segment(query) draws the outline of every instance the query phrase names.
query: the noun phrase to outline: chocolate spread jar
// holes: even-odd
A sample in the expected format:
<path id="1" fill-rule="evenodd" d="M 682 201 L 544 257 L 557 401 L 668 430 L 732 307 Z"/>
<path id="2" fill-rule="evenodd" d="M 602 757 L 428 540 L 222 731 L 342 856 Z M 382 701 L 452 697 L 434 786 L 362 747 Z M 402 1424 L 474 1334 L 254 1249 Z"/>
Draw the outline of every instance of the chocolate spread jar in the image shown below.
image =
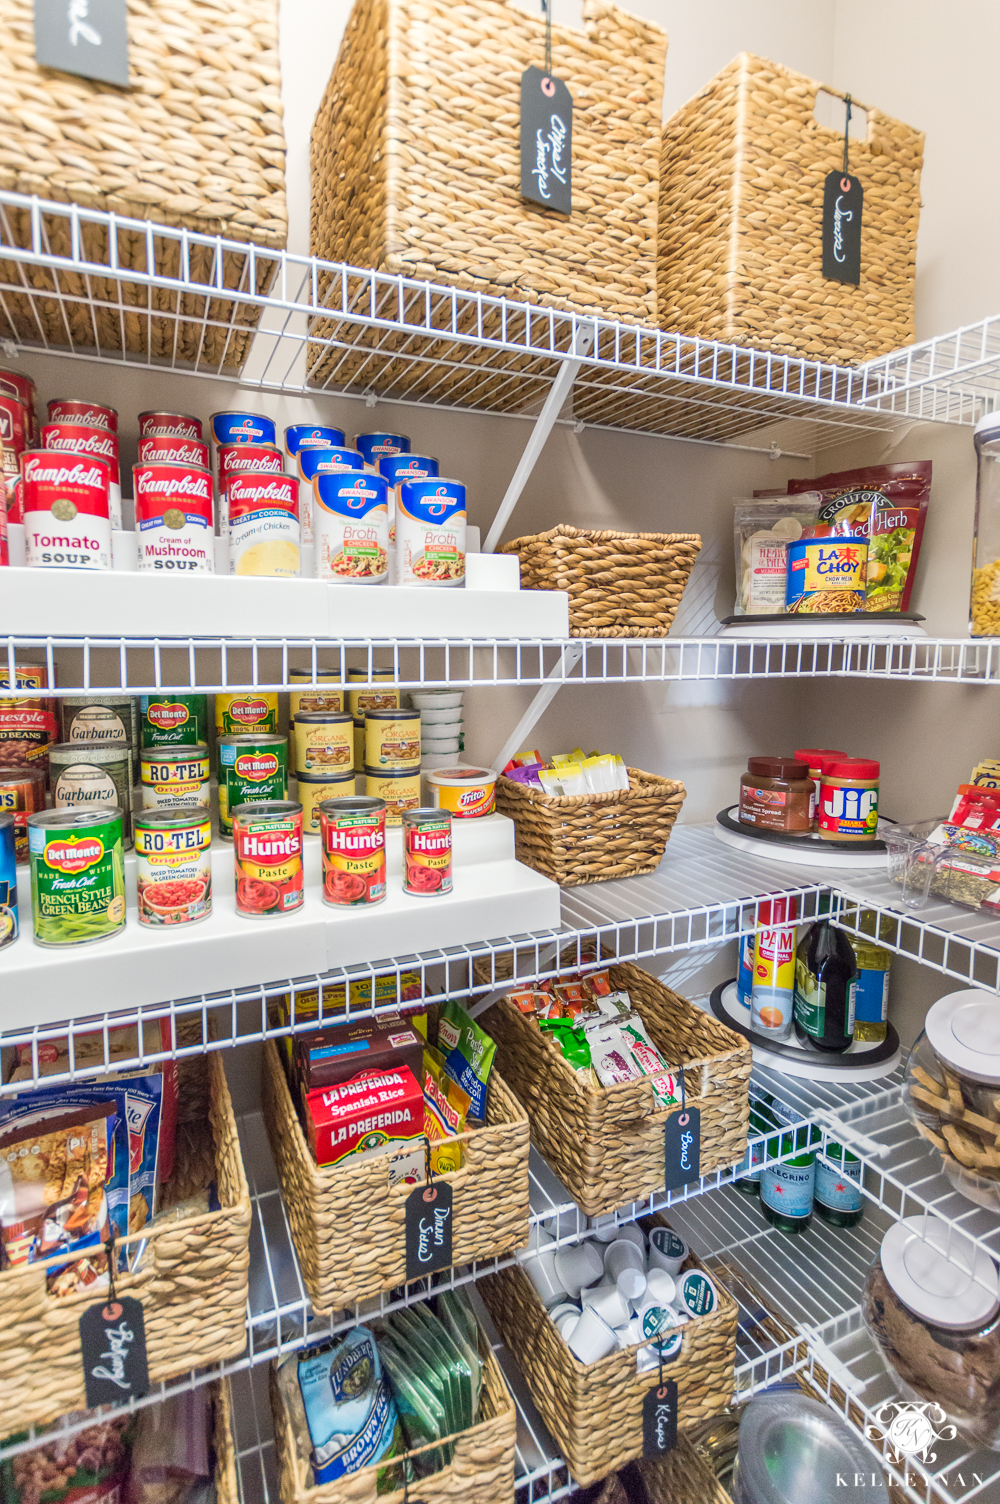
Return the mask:
<path id="1" fill-rule="evenodd" d="M 740 778 L 739 821 L 762 830 L 796 834 L 809 834 L 812 824 L 812 803 L 814 788 L 807 763 L 792 758 L 763 756 L 749 758 L 747 772 Z"/>

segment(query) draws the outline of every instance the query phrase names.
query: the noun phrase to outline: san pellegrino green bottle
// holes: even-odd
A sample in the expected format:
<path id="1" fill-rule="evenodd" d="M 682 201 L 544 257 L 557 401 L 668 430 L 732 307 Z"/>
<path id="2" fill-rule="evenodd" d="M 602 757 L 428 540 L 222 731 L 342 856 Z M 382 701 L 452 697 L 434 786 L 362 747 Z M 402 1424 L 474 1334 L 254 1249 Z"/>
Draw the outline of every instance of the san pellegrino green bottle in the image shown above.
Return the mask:
<path id="1" fill-rule="evenodd" d="M 827 1145 L 825 1154 L 820 1151 L 816 1157 L 815 1188 L 815 1210 L 824 1221 L 835 1227 L 851 1227 L 860 1222 L 863 1214 L 863 1198 L 861 1189 L 862 1165 L 858 1157 L 839 1144 L 831 1140 Z"/>

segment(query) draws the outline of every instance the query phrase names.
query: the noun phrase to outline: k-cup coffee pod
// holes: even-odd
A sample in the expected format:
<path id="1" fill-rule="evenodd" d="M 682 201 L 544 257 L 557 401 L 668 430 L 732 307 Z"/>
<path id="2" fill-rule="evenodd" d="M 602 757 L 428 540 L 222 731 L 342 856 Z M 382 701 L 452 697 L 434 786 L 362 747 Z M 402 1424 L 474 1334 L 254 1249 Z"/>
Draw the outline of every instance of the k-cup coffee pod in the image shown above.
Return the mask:
<path id="1" fill-rule="evenodd" d="M 607 1245 L 604 1254 L 604 1269 L 611 1280 L 615 1282 L 624 1269 L 632 1269 L 642 1273 L 645 1269 L 644 1253 L 630 1240 L 620 1239 Z"/>
<path id="2" fill-rule="evenodd" d="M 552 1322 L 557 1323 L 562 1316 L 569 1314 L 579 1317 L 581 1309 L 579 1305 L 571 1301 L 565 1300 L 550 1308 L 548 1313 Z"/>
<path id="3" fill-rule="evenodd" d="M 641 1228 L 636 1223 L 627 1223 L 618 1227 L 618 1240 L 628 1241 L 633 1243 L 645 1256 L 647 1245 L 647 1239 Z"/>
<path id="4" fill-rule="evenodd" d="M 580 1319 L 580 1313 L 575 1309 L 571 1312 L 564 1313 L 555 1323 L 558 1330 L 564 1341 L 569 1341 Z"/>
<path id="5" fill-rule="evenodd" d="M 518 1252 L 516 1258 L 521 1265 L 543 1303 L 549 1308 L 565 1300 L 567 1292 L 561 1283 L 555 1269 L 555 1255 L 547 1249 L 554 1241 L 551 1236 L 535 1226 L 531 1231 L 528 1247 Z"/>
<path id="6" fill-rule="evenodd" d="M 651 1265 L 663 1269 L 672 1275 L 678 1274 L 689 1252 L 688 1247 L 682 1238 L 669 1228 L 655 1227 L 650 1234 L 649 1259 Z"/>
<path id="7" fill-rule="evenodd" d="M 594 1218 L 590 1219 L 590 1226 L 593 1236 L 601 1243 L 610 1243 L 619 1240 L 622 1230 L 618 1224 L 614 1213 L 606 1213 Z"/>
<path id="8" fill-rule="evenodd" d="M 605 1270 L 598 1250 L 591 1243 L 583 1243 L 576 1246 L 560 1249 L 555 1254 L 555 1272 L 565 1291 L 571 1296 L 578 1296 L 581 1290 L 600 1281 Z"/>
<path id="9" fill-rule="evenodd" d="M 647 1289 L 647 1279 L 645 1273 L 633 1268 L 626 1268 L 618 1276 L 616 1282 L 617 1287 L 623 1298 L 631 1304 L 641 1301 Z"/>
<path id="10" fill-rule="evenodd" d="M 616 1284 L 602 1284 L 585 1289 L 582 1293 L 583 1310 L 589 1307 L 595 1308 L 614 1329 L 629 1321 L 631 1314 L 629 1302 L 621 1293 Z"/>
<path id="11" fill-rule="evenodd" d="M 683 1332 L 669 1331 L 666 1335 L 637 1350 L 637 1373 L 659 1368 L 660 1364 L 666 1365 L 678 1357 L 683 1347 L 684 1337 Z"/>
<path id="12" fill-rule="evenodd" d="M 584 1308 L 568 1341 L 569 1350 L 584 1364 L 594 1363 L 618 1348 L 619 1340 L 614 1330 L 592 1305 Z"/>
<path id="13" fill-rule="evenodd" d="M 689 1271 L 681 1278 L 675 1299 L 675 1307 L 686 1312 L 690 1317 L 699 1317 L 711 1313 L 718 1306 L 718 1293 L 710 1277 L 705 1273 L 696 1270 Z"/>
<path id="14" fill-rule="evenodd" d="M 650 1299 L 654 1299 L 665 1306 L 672 1305 L 675 1301 L 677 1290 L 676 1283 L 673 1277 L 662 1269 L 655 1267 L 648 1271 L 646 1289 Z"/>

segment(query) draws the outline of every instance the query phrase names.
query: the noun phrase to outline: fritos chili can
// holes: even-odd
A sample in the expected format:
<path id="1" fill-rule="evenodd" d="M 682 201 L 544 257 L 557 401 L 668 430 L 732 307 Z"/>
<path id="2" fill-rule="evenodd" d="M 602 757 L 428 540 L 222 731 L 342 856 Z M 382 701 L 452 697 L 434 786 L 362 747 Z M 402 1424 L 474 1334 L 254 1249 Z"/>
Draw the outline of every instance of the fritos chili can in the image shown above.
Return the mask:
<path id="1" fill-rule="evenodd" d="M 237 912 L 247 917 L 272 918 L 297 910 L 304 903 L 302 808 L 298 802 L 286 799 L 240 805 L 232 810 Z"/>
<path id="2" fill-rule="evenodd" d="M 211 914 L 211 822 L 208 804 L 201 804 L 179 809 L 144 810 L 135 817 L 135 841 L 138 919 L 140 924 L 155 927 L 198 922 Z"/>
<path id="3" fill-rule="evenodd" d="M 283 474 L 283 458 L 279 450 L 271 443 L 235 443 L 221 446 L 216 452 L 219 507 L 219 530 L 222 537 L 229 537 L 229 516 L 228 493 L 231 481 L 235 476 L 256 473 Z"/>
<path id="4" fill-rule="evenodd" d="M 221 835 L 231 837 L 233 833 L 232 811 L 239 806 L 256 802 L 286 801 L 288 739 L 277 734 L 255 733 L 220 737 L 218 742 L 219 827 Z"/>
<path id="5" fill-rule="evenodd" d="M 7 518 L 8 523 L 20 523 L 24 520 L 20 482 L 22 456 L 28 451 L 28 431 L 29 423 L 27 410 L 19 398 L 0 393 L 0 463 L 2 469 Z"/>
<path id="6" fill-rule="evenodd" d="M 17 398 L 25 408 L 27 424 L 27 435 L 30 448 L 38 447 L 39 429 L 36 410 L 37 400 L 37 387 L 35 382 L 29 377 L 20 372 L 7 369 L 0 369 L 0 391 Z"/>
<path id="7" fill-rule="evenodd" d="M 188 414 L 150 410 L 138 414 L 140 440 L 155 439 L 203 441 L 203 427 L 200 419 Z"/>
<path id="8" fill-rule="evenodd" d="M 178 573 L 214 573 L 214 537 L 211 475 L 196 465 L 153 462 L 133 466 L 135 510 L 139 570 Z"/>
<path id="9" fill-rule="evenodd" d="M 112 568 L 109 498 L 110 471 L 106 462 L 99 458 L 41 450 L 27 452 L 21 457 L 26 559 L 28 566 L 98 570 Z"/>
<path id="10" fill-rule="evenodd" d="M 122 525 L 121 496 L 118 435 L 114 431 L 64 420 L 44 424 L 41 429 L 41 447 L 46 450 L 98 457 L 106 461 L 110 468 L 109 493 L 109 505 L 112 528 L 120 529 Z"/>
<path id="11" fill-rule="evenodd" d="M 386 895 L 386 869 L 385 848 L 386 804 L 380 798 L 344 797 L 324 800 L 318 807 L 322 848 L 323 880 L 323 900 L 334 906 L 370 905 L 382 901 Z"/>
<path id="12" fill-rule="evenodd" d="M 138 447 L 138 459 L 141 464 L 157 462 L 197 466 L 209 470 L 209 450 L 206 444 L 196 439 L 172 436 L 151 436 L 140 439 Z"/>
<path id="13" fill-rule="evenodd" d="M 297 577 L 300 571 L 298 504 L 298 485 L 294 478 L 281 473 L 253 471 L 233 474 L 228 478 L 226 495 L 230 542 L 230 574 L 241 575 Z"/>
<path id="14" fill-rule="evenodd" d="M 47 405 L 49 422 L 72 422 L 102 428 L 115 433 L 118 431 L 118 413 L 114 408 L 77 399 L 52 399 Z"/>
<path id="15" fill-rule="evenodd" d="M 403 892 L 417 896 L 441 896 L 452 891 L 452 817 L 450 812 L 439 809 L 419 808 L 402 812 L 404 877 Z"/>

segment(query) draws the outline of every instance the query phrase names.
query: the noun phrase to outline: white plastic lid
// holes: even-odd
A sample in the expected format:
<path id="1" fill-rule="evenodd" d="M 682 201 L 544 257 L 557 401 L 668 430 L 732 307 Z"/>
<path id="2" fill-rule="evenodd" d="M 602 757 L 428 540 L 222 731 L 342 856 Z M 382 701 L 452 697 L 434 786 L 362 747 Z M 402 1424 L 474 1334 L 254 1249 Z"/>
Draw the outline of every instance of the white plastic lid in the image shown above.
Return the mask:
<path id="1" fill-rule="evenodd" d="M 494 784 L 498 776 L 494 770 L 458 764 L 453 764 L 447 768 L 433 771 L 427 775 L 429 783 L 436 786 L 449 787 L 453 786 L 464 787 L 476 784 Z"/>
<path id="2" fill-rule="evenodd" d="M 975 424 L 974 435 L 978 436 L 995 431 L 996 435 L 1000 438 L 1000 411 L 994 411 L 986 414 Z"/>
<path id="3" fill-rule="evenodd" d="M 1000 1277 L 990 1256 L 965 1236 L 938 1218 L 908 1217 L 891 1227 L 882 1241 L 880 1258 L 886 1279 L 898 1297 L 914 1314 L 938 1325 L 955 1330 L 971 1330 L 986 1325 L 1000 1309 Z"/>
<path id="4" fill-rule="evenodd" d="M 961 1075 L 977 1082 L 989 1085 L 1000 1085 L 1000 997 L 994 992 L 976 989 L 964 989 L 940 998 L 928 1011 L 925 1022 L 927 1038 L 938 1057 Z"/>

